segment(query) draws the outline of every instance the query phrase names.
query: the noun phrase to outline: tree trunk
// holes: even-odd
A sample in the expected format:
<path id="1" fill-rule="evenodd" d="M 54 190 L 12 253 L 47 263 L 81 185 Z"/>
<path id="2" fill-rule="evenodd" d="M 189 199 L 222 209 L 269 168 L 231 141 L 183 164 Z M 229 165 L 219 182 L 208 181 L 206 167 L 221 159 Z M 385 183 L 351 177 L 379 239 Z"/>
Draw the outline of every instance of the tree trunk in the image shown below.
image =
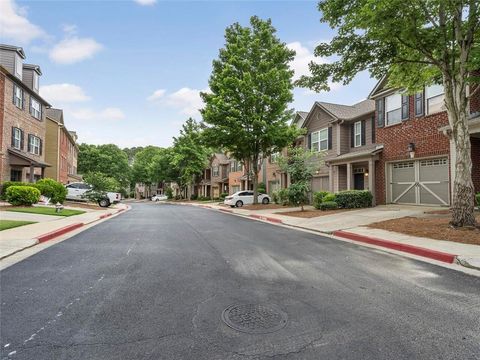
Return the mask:
<path id="1" fill-rule="evenodd" d="M 258 159 L 257 157 L 253 157 L 252 161 L 253 175 L 253 180 L 252 178 L 253 186 L 254 197 L 253 200 L 253 204 L 258 204 L 258 171 L 259 173 L 258 165 Z"/>
<path id="2" fill-rule="evenodd" d="M 474 188 L 472 178 L 471 143 L 468 125 L 469 104 L 466 95 L 466 84 L 460 75 L 458 78 L 444 79 L 445 93 L 445 99 L 451 132 L 451 137 L 455 146 L 455 173 L 452 200 L 452 219 L 450 224 L 455 227 L 471 227 L 476 226 L 474 210 Z"/>

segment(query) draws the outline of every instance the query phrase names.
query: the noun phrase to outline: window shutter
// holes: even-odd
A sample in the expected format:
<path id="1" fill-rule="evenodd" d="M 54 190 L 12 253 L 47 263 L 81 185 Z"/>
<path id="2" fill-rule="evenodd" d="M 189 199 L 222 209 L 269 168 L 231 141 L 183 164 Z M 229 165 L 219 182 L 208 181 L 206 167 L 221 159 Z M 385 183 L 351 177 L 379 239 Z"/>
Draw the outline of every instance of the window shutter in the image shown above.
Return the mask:
<path id="1" fill-rule="evenodd" d="M 365 120 L 362 120 L 361 123 L 361 146 L 366 145 L 366 125 Z"/>
<path id="2" fill-rule="evenodd" d="M 422 116 L 424 113 L 424 95 L 423 90 L 422 92 L 415 94 L 415 116 Z"/>
<path id="3" fill-rule="evenodd" d="M 384 103 L 384 98 L 383 98 L 376 101 L 377 119 L 377 125 L 379 128 L 384 127 L 385 122 Z"/>
<path id="4" fill-rule="evenodd" d="M 41 139 L 39 139 L 39 154 L 41 157 L 43 150 L 43 140 Z"/>
<path id="5" fill-rule="evenodd" d="M 31 146 L 31 136 L 33 135 L 29 134 L 28 137 L 27 151 L 30 152 L 32 151 Z"/>
<path id="6" fill-rule="evenodd" d="M 353 123 L 350 125 L 351 129 L 350 130 L 351 134 L 351 148 L 354 148 L 355 144 L 355 133 L 354 131 L 355 127 L 355 123 Z"/>
<path id="7" fill-rule="evenodd" d="M 30 96 L 29 107 L 29 112 L 32 116 L 32 103 L 31 98 Z"/>
<path id="8" fill-rule="evenodd" d="M 332 129 L 334 128 L 330 127 L 328 129 L 328 150 L 331 150 L 332 148 Z"/>
<path id="9" fill-rule="evenodd" d="M 409 96 L 407 95 L 402 95 L 401 98 L 401 117 L 402 121 L 405 121 L 409 119 Z"/>
<path id="10" fill-rule="evenodd" d="M 308 133 L 308 142 L 307 147 L 308 145 L 308 150 L 311 150 L 312 145 L 311 140 L 312 140 L 311 137 L 311 133 Z"/>
<path id="11" fill-rule="evenodd" d="M 11 138 L 11 146 L 14 147 L 15 141 L 14 133 L 15 131 L 15 127 L 12 127 Z"/>
<path id="12" fill-rule="evenodd" d="M 26 109 L 25 108 L 25 93 L 22 88 L 22 110 Z"/>
<path id="13" fill-rule="evenodd" d="M 22 150 L 23 152 L 24 148 L 24 131 L 22 130 L 20 130 L 21 136 L 20 150 Z"/>
<path id="14" fill-rule="evenodd" d="M 15 106 L 15 99 L 16 87 L 17 87 L 14 83 L 13 90 L 12 102 Z"/>
<path id="15" fill-rule="evenodd" d="M 375 123 L 375 118 L 376 117 L 372 116 L 371 121 L 372 140 L 372 144 L 374 144 L 376 141 Z"/>

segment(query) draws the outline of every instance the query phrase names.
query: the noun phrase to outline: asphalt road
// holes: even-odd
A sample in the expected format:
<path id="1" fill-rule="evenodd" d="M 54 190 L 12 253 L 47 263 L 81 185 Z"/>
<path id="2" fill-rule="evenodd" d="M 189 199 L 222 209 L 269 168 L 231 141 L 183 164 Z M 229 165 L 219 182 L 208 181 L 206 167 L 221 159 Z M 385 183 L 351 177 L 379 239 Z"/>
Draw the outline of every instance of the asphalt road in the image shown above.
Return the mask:
<path id="1" fill-rule="evenodd" d="M 134 204 L 131 211 L 102 223 L 1 271 L 1 359 L 64 359 L 356 359 L 480 359 L 480 278 L 383 252 L 307 233 L 292 230 L 204 209 L 176 205 Z M 231 305 L 241 305 L 229 319 L 251 331 L 266 329 L 276 324 L 284 327 L 272 333 L 250 333 L 233 329 L 222 320 L 223 311 Z M 259 305 L 260 313 L 242 313 L 246 304 Z M 281 325 L 280 314 L 288 315 L 288 320 Z"/>

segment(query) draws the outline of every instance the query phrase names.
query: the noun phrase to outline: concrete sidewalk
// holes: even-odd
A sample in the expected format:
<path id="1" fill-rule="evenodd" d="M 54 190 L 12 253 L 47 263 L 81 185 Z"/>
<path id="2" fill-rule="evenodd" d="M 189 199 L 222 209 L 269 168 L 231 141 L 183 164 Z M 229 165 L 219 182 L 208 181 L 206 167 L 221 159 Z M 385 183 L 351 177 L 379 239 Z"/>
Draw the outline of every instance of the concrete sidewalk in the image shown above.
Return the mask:
<path id="1" fill-rule="evenodd" d="M 347 211 L 336 214 L 320 216 L 312 218 L 300 218 L 278 214 L 282 212 L 300 210 L 300 208 L 288 208 L 257 210 L 250 210 L 238 208 L 231 208 L 216 204 L 185 203 L 186 204 L 214 209 L 234 214 L 285 225 L 332 235 L 336 237 L 370 244 L 450 263 L 454 261 L 464 266 L 480 270 L 480 246 L 406 235 L 399 233 L 366 227 L 366 225 L 377 222 L 409 216 L 418 217 L 426 216 L 425 213 L 434 210 L 438 210 L 438 206 L 434 208 L 429 207 L 396 205 L 379 206 L 371 208 Z M 306 209 L 313 209 L 313 207 L 306 207 Z"/>
<path id="2" fill-rule="evenodd" d="M 10 219 L 10 214 L 16 214 L 11 218 L 19 221 L 22 216 L 27 220 L 28 215 L 32 215 L 30 221 L 37 221 L 37 223 L 18 227 L 6 230 L 0 232 L 0 259 L 5 258 L 15 253 L 24 249 L 35 245 L 42 241 L 64 233 L 84 225 L 89 224 L 117 213 L 127 208 L 126 204 L 118 204 L 110 208 L 103 210 L 90 210 L 80 209 L 87 212 L 83 214 L 68 217 L 30 214 L 1 211 L 0 215 L 2 219 L 6 219 L 6 213 Z"/>

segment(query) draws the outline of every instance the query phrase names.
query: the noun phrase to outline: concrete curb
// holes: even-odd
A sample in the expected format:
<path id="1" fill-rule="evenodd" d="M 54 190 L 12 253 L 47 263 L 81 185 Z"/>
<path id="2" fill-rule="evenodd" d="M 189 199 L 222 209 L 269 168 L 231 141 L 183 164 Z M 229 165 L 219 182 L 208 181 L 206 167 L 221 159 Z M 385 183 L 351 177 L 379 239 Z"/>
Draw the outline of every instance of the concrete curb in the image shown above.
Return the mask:
<path id="1" fill-rule="evenodd" d="M 341 238 L 345 238 L 351 240 L 370 244 L 416 255 L 452 264 L 456 261 L 457 255 L 411 245 L 391 241 L 367 236 L 349 232 L 340 230 L 338 231 L 334 231 L 333 235 Z"/>
<path id="2" fill-rule="evenodd" d="M 62 235 L 79 228 L 85 225 L 84 223 L 75 223 L 70 225 L 51 231 L 36 238 L 40 244 L 41 243 L 47 241 Z"/>
<path id="3" fill-rule="evenodd" d="M 253 218 L 261 220 L 270 222 L 279 224 L 283 224 L 283 221 L 280 219 L 270 217 L 256 214 L 251 214 L 249 215 L 252 219 Z"/>

